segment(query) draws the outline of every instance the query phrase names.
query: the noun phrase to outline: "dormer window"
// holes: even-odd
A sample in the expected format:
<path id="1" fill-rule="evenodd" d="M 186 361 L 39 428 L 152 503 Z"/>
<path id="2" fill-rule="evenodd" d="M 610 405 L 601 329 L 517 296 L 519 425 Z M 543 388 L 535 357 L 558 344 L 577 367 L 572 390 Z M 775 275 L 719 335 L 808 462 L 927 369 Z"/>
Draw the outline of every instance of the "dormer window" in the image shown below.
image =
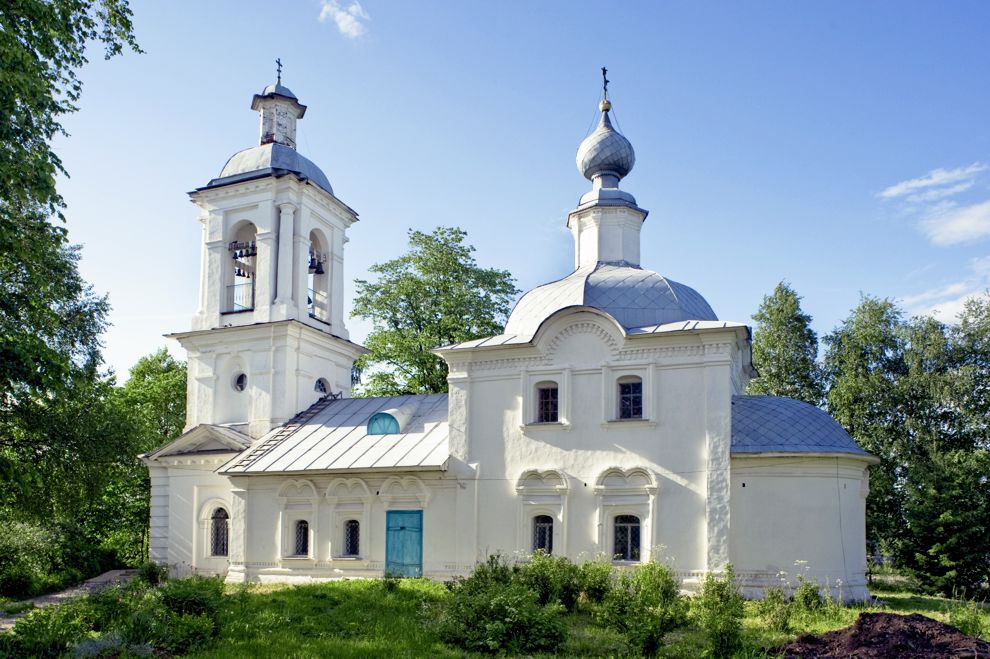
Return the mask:
<path id="1" fill-rule="evenodd" d="M 396 434 L 400 432 L 400 426 L 398 421 L 393 415 L 386 413 L 380 412 L 373 415 L 368 421 L 367 432 L 368 435 L 375 435 Z"/>
<path id="2" fill-rule="evenodd" d="M 643 419 L 643 387 L 641 378 L 634 376 L 624 376 L 618 380 L 618 396 L 617 400 L 618 406 L 618 419 Z"/>
<path id="3" fill-rule="evenodd" d="M 559 391 L 557 382 L 547 381 L 536 384 L 536 423 L 559 423 Z"/>

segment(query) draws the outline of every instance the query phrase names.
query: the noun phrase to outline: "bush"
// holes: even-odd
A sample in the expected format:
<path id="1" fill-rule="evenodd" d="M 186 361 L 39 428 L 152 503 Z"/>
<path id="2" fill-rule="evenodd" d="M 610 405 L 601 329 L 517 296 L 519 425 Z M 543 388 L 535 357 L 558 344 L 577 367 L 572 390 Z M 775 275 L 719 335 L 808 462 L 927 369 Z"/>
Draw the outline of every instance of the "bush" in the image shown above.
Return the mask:
<path id="1" fill-rule="evenodd" d="M 613 568 L 610 562 L 603 557 L 599 557 L 594 560 L 584 562 L 580 568 L 580 582 L 581 590 L 589 601 L 596 603 L 603 602 L 611 589 L 613 578 Z"/>
<path id="2" fill-rule="evenodd" d="M 148 561 L 141 564 L 138 569 L 138 578 L 142 580 L 146 583 L 152 586 L 156 586 L 165 582 L 168 577 L 168 570 L 167 566 Z"/>
<path id="3" fill-rule="evenodd" d="M 440 636 L 444 641 L 471 651 L 488 653 L 523 654 L 542 652 L 555 652 L 565 640 L 565 627 L 560 615 L 564 608 L 558 604 L 539 605 L 536 593 L 519 583 L 513 583 L 483 590 L 457 589 L 442 612 L 438 624 Z"/>
<path id="4" fill-rule="evenodd" d="M 710 571 L 704 579 L 700 593 L 696 601 L 698 622 L 709 642 L 711 655 L 715 657 L 729 657 L 742 647 L 742 620 L 744 616 L 744 600 L 735 582 L 733 569 L 730 563 L 720 576 Z"/>
<path id="5" fill-rule="evenodd" d="M 13 563 L 6 566 L 0 573 L 0 594 L 16 599 L 26 599 L 36 592 L 37 575 L 27 566 L 20 563 Z"/>
<path id="6" fill-rule="evenodd" d="M 555 557 L 542 551 L 538 551 L 533 554 L 530 562 L 519 567 L 516 573 L 516 579 L 537 594 L 539 603 L 544 605 L 556 602 L 561 604 L 568 610 L 574 611 L 581 589 L 580 568 L 565 557 Z"/>
<path id="7" fill-rule="evenodd" d="M 791 605 L 781 586 L 764 588 L 764 598 L 757 602 L 757 612 L 763 623 L 770 631 L 786 632 L 790 629 Z"/>
<path id="8" fill-rule="evenodd" d="M 34 610 L 18 621 L 9 635 L 8 644 L 14 656 L 36 657 L 41 658 L 62 656 L 71 647 L 84 638 L 90 629 L 91 613 L 85 600 L 75 600 L 59 605 Z"/>
<path id="9" fill-rule="evenodd" d="M 680 594 L 680 586 L 669 568 L 656 562 L 650 562 L 637 569 L 633 575 L 623 574 L 608 592 L 598 613 L 598 619 L 605 626 L 625 634 L 630 643 L 645 655 L 653 655 L 658 651 L 666 634 L 686 623 L 689 605 L 686 598 Z"/>
<path id="10" fill-rule="evenodd" d="M 223 582 L 218 578 L 211 578 L 199 576 L 195 576 L 182 579 L 169 581 L 160 589 L 162 602 L 168 610 L 178 614 L 204 615 L 215 620 L 218 615 L 223 593 Z"/>
<path id="11" fill-rule="evenodd" d="M 810 580 L 799 577 L 799 587 L 794 591 L 793 599 L 795 606 L 800 610 L 809 613 L 819 611 L 824 607 L 825 599 L 818 584 L 814 580 Z"/>
<path id="12" fill-rule="evenodd" d="M 953 600 L 947 607 L 947 612 L 948 623 L 965 634 L 971 636 L 985 637 L 985 629 L 981 607 L 975 600 Z M 986 629 L 986 634 L 990 634 L 990 629 Z"/>
<path id="13" fill-rule="evenodd" d="M 187 614 L 170 614 L 165 617 L 155 636 L 155 645 L 172 653 L 182 654 L 203 646 L 215 635 L 216 627 L 213 621 L 206 615 Z"/>

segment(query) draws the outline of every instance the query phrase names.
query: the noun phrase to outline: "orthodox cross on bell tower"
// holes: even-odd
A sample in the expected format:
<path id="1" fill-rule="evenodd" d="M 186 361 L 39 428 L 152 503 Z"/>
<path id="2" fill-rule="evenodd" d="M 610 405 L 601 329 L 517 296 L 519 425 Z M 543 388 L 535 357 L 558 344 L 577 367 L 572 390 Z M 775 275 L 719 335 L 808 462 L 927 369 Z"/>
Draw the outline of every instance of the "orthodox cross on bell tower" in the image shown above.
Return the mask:
<path id="1" fill-rule="evenodd" d="M 281 80 L 282 64 L 280 58 L 276 58 L 275 62 L 277 67 L 277 84 L 281 84 Z"/>
<path id="2" fill-rule="evenodd" d="M 607 88 L 610 81 L 607 78 L 607 68 L 603 66 L 601 69 L 602 73 L 603 83 L 603 100 L 607 100 L 607 96 L 608 92 Z"/>

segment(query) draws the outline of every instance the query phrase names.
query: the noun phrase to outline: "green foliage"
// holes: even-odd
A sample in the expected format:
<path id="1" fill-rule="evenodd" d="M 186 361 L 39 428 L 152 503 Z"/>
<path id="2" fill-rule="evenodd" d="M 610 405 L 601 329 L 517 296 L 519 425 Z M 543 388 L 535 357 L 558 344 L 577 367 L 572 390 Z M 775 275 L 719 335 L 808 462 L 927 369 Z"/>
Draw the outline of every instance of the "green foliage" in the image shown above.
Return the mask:
<path id="1" fill-rule="evenodd" d="M 91 611 L 84 599 L 59 605 L 31 611 L 17 622 L 11 633 L 10 644 L 15 656 L 46 657 L 60 657 L 70 648 L 86 637 L 91 625 Z"/>
<path id="2" fill-rule="evenodd" d="M 463 243 L 467 233 L 458 228 L 439 227 L 429 234 L 418 231 L 409 231 L 410 251 L 403 256 L 371 267 L 371 272 L 378 276 L 375 281 L 356 280 L 357 293 L 352 315 L 373 321 L 373 329 L 365 343 L 369 352 L 358 359 L 356 366 L 366 377 L 366 384 L 360 389 L 363 396 L 434 393 L 447 391 L 447 364 L 430 350 L 444 345 L 494 335 L 501 332 L 513 298 L 518 292 L 508 271 L 480 268 L 473 257 L 474 247 Z"/>
<path id="3" fill-rule="evenodd" d="M 821 370 L 817 363 L 818 345 L 817 336 L 810 326 L 812 317 L 801 310 L 800 298 L 787 282 L 780 281 L 770 296 L 765 296 L 753 319 L 757 324 L 753 335 L 752 352 L 753 363 L 760 376 L 751 381 L 747 390 L 749 394 L 763 395 L 786 396 L 817 405 L 823 400 L 824 394 Z"/>
<path id="4" fill-rule="evenodd" d="M 818 584 L 813 580 L 801 580 L 793 595 L 793 602 L 796 608 L 802 612 L 811 613 L 819 611 L 825 606 L 825 599 Z"/>
<path id="5" fill-rule="evenodd" d="M 541 605 L 535 592 L 517 582 L 483 590 L 455 589 L 447 605 L 443 608 L 438 624 L 439 636 L 446 642 L 474 652 L 515 654 L 541 652 L 555 652 L 565 640 L 565 627 L 560 615 L 564 607 L 558 604 Z"/>
<path id="6" fill-rule="evenodd" d="M 568 610 L 573 611 L 576 607 L 582 585 L 580 568 L 565 557 L 552 556 L 542 551 L 538 551 L 533 554 L 529 563 L 519 566 L 516 576 L 518 581 L 536 593 L 540 604 L 544 605 L 556 602 L 562 605 Z"/>
<path id="7" fill-rule="evenodd" d="M 765 587 L 763 599 L 756 603 L 758 614 L 763 624 L 772 631 L 784 633 L 789 631 L 792 605 L 781 586 Z"/>
<path id="8" fill-rule="evenodd" d="M 972 636 L 986 638 L 990 635 L 990 625 L 984 619 L 981 605 L 974 600 L 959 599 L 953 598 L 946 607 L 947 622 L 965 634 Z"/>
<path id="9" fill-rule="evenodd" d="M 697 619 L 708 640 L 711 656 L 722 658 L 731 656 L 742 647 L 742 623 L 744 615 L 744 600 L 735 581 L 732 565 L 727 565 L 722 574 L 710 572 L 706 575 L 699 594 L 695 602 Z"/>
<path id="10" fill-rule="evenodd" d="M 597 604 L 603 602 L 611 589 L 613 580 L 613 566 L 603 554 L 593 560 L 586 561 L 581 564 L 579 577 L 581 590 L 590 602 Z"/>
<path id="11" fill-rule="evenodd" d="M 170 610 L 178 614 L 204 615 L 214 619 L 218 614 L 223 594 L 223 582 L 218 578 L 213 578 L 198 576 L 168 581 L 160 590 L 162 603 Z"/>
<path id="12" fill-rule="evenodd" d="M 667 634 L 686 623 L 689 606 L 687 598 L 680 594 L 680 585 L 668 567 L 656 562 L 649 562 L 635 569 L 632 575 L 622 574 L 607 594 L 597 616 L 600 624 L 625 634 L 631 646 L 646 655 L 656 654 Z"/>

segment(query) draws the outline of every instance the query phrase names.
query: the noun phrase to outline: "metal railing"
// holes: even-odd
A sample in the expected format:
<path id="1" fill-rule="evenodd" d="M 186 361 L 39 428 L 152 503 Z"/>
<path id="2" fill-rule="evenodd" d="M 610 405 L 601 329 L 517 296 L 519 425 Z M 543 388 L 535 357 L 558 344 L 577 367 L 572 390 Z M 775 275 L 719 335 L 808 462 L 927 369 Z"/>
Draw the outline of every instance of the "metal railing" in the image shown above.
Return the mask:
<path id="1" fill-rule="evenodd" d="M 226 288 L 226 304 L 224 312 L 228 313 L 254 310 L 254 280 L 247 283 L 228 285 Z"/>

